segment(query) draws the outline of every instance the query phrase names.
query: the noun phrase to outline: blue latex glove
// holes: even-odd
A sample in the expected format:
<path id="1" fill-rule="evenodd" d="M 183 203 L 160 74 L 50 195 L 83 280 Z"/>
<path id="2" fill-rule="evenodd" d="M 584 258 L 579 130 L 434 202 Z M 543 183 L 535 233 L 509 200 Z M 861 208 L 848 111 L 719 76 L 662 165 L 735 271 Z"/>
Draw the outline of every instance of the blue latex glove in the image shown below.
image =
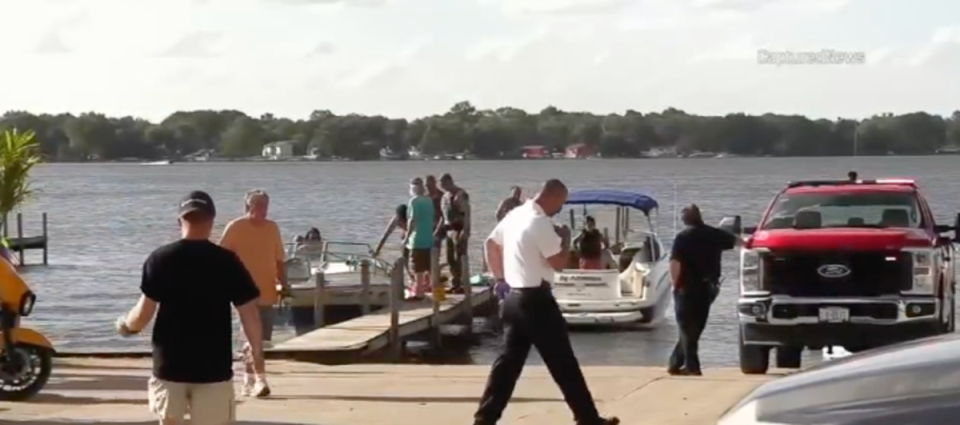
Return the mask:
<path id="1" fill-rule="evenodd" d="M 494 284 L 494 289 L 496 296 L 499 300 L 503 300 L 510 291 L 510 287 L 505 280 L 500 279 Z"/>

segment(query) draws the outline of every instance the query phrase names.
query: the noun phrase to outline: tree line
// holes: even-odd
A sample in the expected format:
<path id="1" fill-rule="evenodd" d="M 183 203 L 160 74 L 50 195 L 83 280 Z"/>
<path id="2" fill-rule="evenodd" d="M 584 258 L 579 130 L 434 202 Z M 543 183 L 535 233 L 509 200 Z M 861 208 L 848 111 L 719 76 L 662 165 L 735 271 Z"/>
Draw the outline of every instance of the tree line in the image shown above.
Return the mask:
<path id="1" fill-rule="evenodd" d="M 702 152 L 749 156 L 925 155 L 960 145 L 960 110 L 947 117 L 918 112 L 901 115 L 883 114 L 861 121 L 845 119 L 812 119 L 797 115 L 748 115 L 740 113 L 723 116 L 697 116 L 673 108 L 657 113 L 642 113 L 630 110 L 622 114 L 597 115 L 589 113 L 564 111 L 552 106 L 533 114 L 511 107 L 481 111 L 468 102 L 460 102 L 442 114 L 411 120 L 353 114 L 339 116 L 327 110 L 313 111 L 307 119 L 296 120 L 265 114 L 255 118 L 237 110 L 177 111 L 157 124 L 135 117 L 110 117 L 97 113 L 41 115 L 12 110 L 0 117 L 0 130 L 34 131 L 45 161 L 137 160 L 180 159 L 203 151 L 231 159 L 258 156 L 266 143 L 291 140 L 294 155 L 313 155 L 361 160 L 378 158 L 382 149 L 405 153 L 413 146 L 425 155 L 469 154 L 481 159 L 520 158 L 523 146 L 540 145 L 556 153 L 571 145 L 584 144 L 603 157 L 635 158 L 653 151 L 674 151 L 681 155 Z"/>

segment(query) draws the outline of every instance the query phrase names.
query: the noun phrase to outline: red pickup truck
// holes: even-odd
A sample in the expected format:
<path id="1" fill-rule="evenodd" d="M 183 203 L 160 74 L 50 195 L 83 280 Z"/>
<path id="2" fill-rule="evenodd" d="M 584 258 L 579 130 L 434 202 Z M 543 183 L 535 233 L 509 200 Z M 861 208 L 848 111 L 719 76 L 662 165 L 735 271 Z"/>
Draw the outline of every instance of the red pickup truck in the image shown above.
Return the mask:
<path id="1" fill-rule="evenodd" d="M 768 371 L 771 349 L 776 349 L 776 367 L 800 368 L 802 350 L 841 346 L 851 352 L 955 331 L 955 274 L 954 259 L 960 215 L 952 226 L 937 225 L 929 205 L 914 181 L 903 179 L 803 181 L 791 183 L 773 199 L 756 228 L 743 228 L 739 216 L 724 218 L 720 227 L 745 236 L 746 242 L 740 253 L 740 294 L 737 307 L 740 331 L 740 367 L 745 374 L 764 374 Z"/>

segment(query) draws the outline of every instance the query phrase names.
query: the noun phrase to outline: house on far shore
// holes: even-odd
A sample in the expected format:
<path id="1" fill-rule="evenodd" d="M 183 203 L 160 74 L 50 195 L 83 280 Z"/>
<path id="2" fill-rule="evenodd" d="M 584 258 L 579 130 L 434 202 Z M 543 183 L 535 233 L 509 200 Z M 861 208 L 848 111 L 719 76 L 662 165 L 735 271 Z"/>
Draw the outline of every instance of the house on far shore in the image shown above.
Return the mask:
<path id="1" fill-rule="evenodd" d="M 293 157 L 293 151 L 294 141 L 277 141 L 265 145 L 262 150 L 261 155 L 262 157 L 275 160 L 289 158 Z"/>
<path id="2" fill-rule="evenodd" d="M 551 157 L 549 149 L 544 146 L 537 145 L 533 146 L 525 146 L 521 148 L 522 154 L 523 159 L 546 159 Z"/>
<path id="3" fill-rule="evenodd" d="M 579 143 L 570 146 L 566 148 L 564 154 L 564 158 L 571 159 L 582 159 L 590 157 L 593 153 L 591 148 L 585 144 Z"/>

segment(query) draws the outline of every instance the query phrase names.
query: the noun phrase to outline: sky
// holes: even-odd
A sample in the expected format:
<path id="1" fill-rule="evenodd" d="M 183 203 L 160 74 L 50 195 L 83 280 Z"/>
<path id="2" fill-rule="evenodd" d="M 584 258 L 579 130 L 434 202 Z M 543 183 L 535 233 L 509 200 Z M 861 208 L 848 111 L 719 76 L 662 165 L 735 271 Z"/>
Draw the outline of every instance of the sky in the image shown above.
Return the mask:
<path id="1" fill-rule="evenodd" d="M 0 59 L 0 109 L 49 113 L 98 111 L 113 116 L 132 115 L 158 121 L 175 110 L 236 109 L 255 116 L 265 113 L 303 119 L 315 110 L 412 118 L 444 112 L 458 101 L 467 100 L 480 108 L 517 107 L 533 112 L 552 105 L 564 110 L 609 113 L 661 111 L 671 107 L 698 114 L 767 113 L 802 114 L 819 118 L 861 118 L 880 113 L 930 112 L 947 115 L 960 108 L 960 2 L 944 0 L 3 0 L 0 4 Z"/>

